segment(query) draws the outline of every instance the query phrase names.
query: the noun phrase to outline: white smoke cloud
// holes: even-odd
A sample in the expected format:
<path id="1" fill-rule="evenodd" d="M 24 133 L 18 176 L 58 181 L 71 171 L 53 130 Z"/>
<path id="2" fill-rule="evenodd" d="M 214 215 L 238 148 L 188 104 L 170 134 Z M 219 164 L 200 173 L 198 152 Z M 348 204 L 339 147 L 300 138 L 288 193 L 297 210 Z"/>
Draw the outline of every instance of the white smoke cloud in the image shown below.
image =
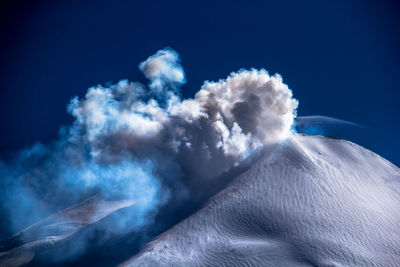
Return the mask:
<path id="1" fill-rule="evenodd" d="M 265 70 L 256 70 L 233 72 L 227 79 L 216 82 L 205 82 L 200 91 L 196 94 L 194 99 L 181 100 L 172 90 L 165 91 L 161 98 L 166 99 L 167 107 L 162 107 L 155 99 L 143 97 L 142 85 L 122 81 L 109 88 L 98 87 L 90 88 L 83 100 L 73 99 L 69 107 L 71 114 L 76 117 L 75 128 L 85 129 L 87 140 L 93 144 L 92 148 L 95 155 L 104 151 L 105 144 L 101 143 L 99 148 L 98 140 L 106 140 L 102 137 L 108 136 L 107 142 L 111 142 L 109 137 L 123 135 L 130 140 L 121 146 L 121 139 L 118 140 L 120 151 L 131 151 L 135 147 L 146 140 L 152 139 L 151 146 L 160 141 L 161 135 L 163 136 L 162 144 L 173 146 L 175 152 L 179 151 L 181 146 L 194 150 L 202 148 L 209 151 L 203 152 L 212 160 L 213 150 L 221 150 L 220 156 L 232 157 L 239 161 L 264 145 L 279 142 L 287 136 L 295 118 L 298 102 L 292 96 L 292 91 L 282 81 L 280 75 L 269 76 Z M 180 69 L 176 53 L 169 50 L 162 50 L 139 65 L 147 77 L 157 79 L 162 75 L 164 82 L 177 81 L 176 76 L 171 74 Z M 185 78 L 179 76 L 180 82 Z"/>
<path id="2" fill-rule="evenodd" d="M 9 176 L 2 181 L 13 181 L 13 192 L 23 192 L 19 188 L 29 189 L 29 198 L 21 195 L 19 203 L 30 202 L 26 205 L 20 204 L 21 210 L 13 211 L 11 215 L 20 219 L 26 213 L 25 206 L 32 210 L 34 205 L 48 204 L 48 212 L 57 210 L 77 201 L 94 190 L 105 192 L 122 183 L 121 194 L 131 197 L 145 199 L 146 213 L 153 214 L 168 201 L 172 203 L 179 203 L 208 180 L 215 179 L 220 175 L 247 160 L 268 145 L 281 142 L 289 133 L 295 116 L 298 103 L 293 97 L 291 91 L 279 75 L 270 76 L 265 70 L 242 70 L 232 73 L 225 79 L 214 82 L 206 81 L 193 99 L 182 100 L 176 92 L 185 82 L 185 76 L 178 54 L 171 49 L 163 49 L 140 64 L 139 68 L 150 81 L 148 86 L 123 80 L 114 85 L 106 87 L 100 85 L 90 88 L 82 99 L 76 97 L 71 100 L 68 110 L 75 120 L 54 145 L 33 150 L 13 164 L 2 168 L 1 172 Z M 3 203 L 11 203 L 9 199 L 3 199 Z M 146 220 L 152 220 L 141 213 Z M 41 213 L 34 218 L 45 215 Z"/>
<path id="3" fill-rule="evenodd" d="M 68 108 L 70 113 L 76 118 L 75 127 L 84 127 L 89 141 L 95 141 L 99 136 L 120 131 L 125 131 L 139 137 L 151 137 L 160 132 L 162 125 L 167 119 L 167 115 L 164 110 L 160 108 L 157 102 L 153 98 L 145 102 L 141 101 L 141 91 L 143 86 L 123 80 L 107 89 L 101 86 L 94 87 L 89 89 L 83 100 L 73 99 Z"/>
<path id="4" fill-rule="evenodd" d="M 174 85 L 178 86 L 186 83 L 184 71 L 182 67 L 179 63 L 179 57 L 177 53 L 173 50 L 169 48 L 165 48 L 167 49 L 160 50 L 154 55 L 150 57 L 139 65 L 139 68 L 143 73 L 151 82 L 149 86 L 156 93 L 160 93 L 164 91 L 166 86 Z"/>
<path id="5" fill-rule="evenodd" d="M 292 96 L 292 92 L 287 85 L 282 82 L 281 76 L 277 75 L 270 77 L 265 70 L 257 70 L 253 69 L 249 71 L 243 70 L 232 74 L 225 80 L 221 80 L 217 82 L 206 82 L 202 87 L 200 91 L 196 94 L 195 99 L 206 112 L 211 121 L 215 125 L 215 129 L 221 134 L 221 139 L 219 144 L 227 154 L 245 155 L 250 150 L 266 144 L 279 142 L 286 137 L 294 120 L 298 103 Z"/>

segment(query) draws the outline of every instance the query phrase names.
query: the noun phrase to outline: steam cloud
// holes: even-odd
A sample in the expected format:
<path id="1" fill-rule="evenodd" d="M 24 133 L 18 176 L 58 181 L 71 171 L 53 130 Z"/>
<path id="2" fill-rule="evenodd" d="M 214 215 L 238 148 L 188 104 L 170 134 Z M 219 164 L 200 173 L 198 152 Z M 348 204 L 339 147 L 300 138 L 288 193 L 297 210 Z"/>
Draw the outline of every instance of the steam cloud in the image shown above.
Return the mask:
<path id="1" fill-rule="evenodd" d="M 190 192 L 190 183 L 199 184 L 216 177 L 247 160 L 267 145 L 277 143 L 285 139 L 290 132 L 296 113 L 298 102 L 292 97 L 292 93 L 279 75 L 270 76 L 265 70 L 240 70 L 217 82 L 206 81 L 193 99 L 182 100 L 179 95 L 180 88 L 185 82 L 185 75 L 178 54 L 170 48 L 159 51 L 140 64 L 139 68 L 150 82 L 148 86 L 135 82 L 123 80 L 109 87 L 99 85 L 88 89 L 84 98 L 72 98 L 67 111 L 76 118 L 72 126 L 62 129 L 59 140 L 47 146 L 38 144 L 22 152 L 13 162 L 1 163 L 1 191 L 2 198 L 1 211 L 9 232 L 14 232 L 43 217 L 98 192 L 106 194 L 117 189 L 119 196 L 138 200 L 138 207 L 116 228 L 122 231 L 151 223 L 158 208 L 171 201 L 184 200 Z M 132 225 L 131 218 L 142 223 Z M 26 219 L 28 209 L 30 216 Z"/>

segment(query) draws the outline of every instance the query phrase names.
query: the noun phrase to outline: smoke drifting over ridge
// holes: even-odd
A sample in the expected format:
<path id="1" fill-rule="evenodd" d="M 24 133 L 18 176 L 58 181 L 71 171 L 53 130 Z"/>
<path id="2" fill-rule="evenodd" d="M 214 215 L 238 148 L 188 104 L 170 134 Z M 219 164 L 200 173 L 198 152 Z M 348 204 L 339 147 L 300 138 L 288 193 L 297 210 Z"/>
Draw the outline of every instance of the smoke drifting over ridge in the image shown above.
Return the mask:
<path id="1" fill-rule="evenodd" d="M 206 81 L 193 99 L 182 100 L 179 95 L 180 88 L 185 82 L 185 75 L 178 54 L 170 48 L 159 51 L 140 64 L 139 68 L 150 82 L 148 86 L 139 83 L 122 80 L 116 84 L 106 87 L 99 85 L 88 89 L 84 98 L 72 98 L 67 110 L 76 119 L 71 126 L 62 129 L 59 140 L 47 146 L 38 144 L 20 153 L 18 158 L 8 163 L 1 163 L 1 215 L 8 230 L 6 234 L 14 232 L 60 209 L 64 208 L 98 192 L 115 196 L 137 200 L 137 206 L 128 217 L 119 220 L 113 231 L 128 231 L 151 223 L 158 208 L 168 202 L 184 200 L 190 192 L 187 187 L 193 180 L 197 183 L 215 178 L 232 168 L 247 160 L 267 145 L 280 142 L 289 134 L 295 117 L 298 102 L 292 97 L 292 93 L 279 75 L 270 76 L 265 70 L 240 70 L 217 82 Z"/>

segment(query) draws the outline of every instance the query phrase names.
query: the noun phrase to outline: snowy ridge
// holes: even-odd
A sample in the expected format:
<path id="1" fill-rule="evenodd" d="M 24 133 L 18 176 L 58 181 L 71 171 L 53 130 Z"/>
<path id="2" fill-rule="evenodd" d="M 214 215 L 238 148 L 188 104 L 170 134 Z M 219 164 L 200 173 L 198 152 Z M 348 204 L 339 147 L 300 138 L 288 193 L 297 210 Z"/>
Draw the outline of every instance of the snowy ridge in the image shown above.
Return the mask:
<path id="1" fill-rule="evenodd" d="M 373 152 L 347 141 L 317 136 L 305 136 L 298 134 L 291 137 L 269 154 L 263 157 L 246 172 L 235 179 L 229 186 L 214 197 L 201 210 L 152 241 L 142 252 L 125 262 L 121 266 L 399 266 L 400 258 L 400 169 Z"/>
<path id="2" fill-rule="evenodd" d="M 49 250 L 72 237 L 76 233 L 82 229 L 101 220 L 116 211 L 135 204 L 135 200 L 107 200 L 103 195 L 99 194 L 78 204 L 63 210 L 42 220 L 35 224 L 25 229 L 6 240 L 0 243 L 0 266 L 5 267 L 25 265 L 33 260 L 35 254 Z"/>

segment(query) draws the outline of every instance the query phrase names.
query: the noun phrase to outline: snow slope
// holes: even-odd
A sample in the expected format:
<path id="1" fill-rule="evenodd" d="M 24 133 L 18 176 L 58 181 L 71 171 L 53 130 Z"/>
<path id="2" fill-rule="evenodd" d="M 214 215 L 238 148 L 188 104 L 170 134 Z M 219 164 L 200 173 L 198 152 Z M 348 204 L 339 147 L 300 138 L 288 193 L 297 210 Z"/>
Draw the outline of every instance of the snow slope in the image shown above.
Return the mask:
<path id="1" fill-rule="evenodd" d="M 106 253 L 118 263 L 132 255 L 122 266 L 400 266 L 400 169 L 374 153 L 348 141 L 317 136 L 308 136 L 296 134 L 270 151 L 205 204 L 199 211 L 152 241 L 138 254 L 133 256 L 135 248 L 108 250 L 93 250 L 95 257 L 91 264 L 106 265 L 96 253 Z M 120 211 L 141 204 L 131 200 L 123 200 L 99 194 L 79 204 L 59 212 L 29 227 L 0 244 L 0 266 L 13 266 L 42 264 L 40 260 L 35 260 L 37 255 L 65 256 L 56 253 L 65 253 L 65 242 L 77 248 L 82 231 Z M 120 239 L 113 240 L 110 246 L 125 246 L 133 236 L 123 234 Z M 66 262 L 62 259 L 49 264 L 76 265 L 77 261 Z M 101 230 L 91 232 L 101 235 Z"/>
<path id="2" fill-rule="evenodd" d="M 99 221 L 113 213 L 121 209 L 131 206 L 135 204 L 135 200 L 109 200 L 101 194 L 99 194 L 86 200 L 79 204 L 66 209 L 46 218 L 16 234 L 10 238 L 0 243 L 0 267 L 20 266 L 24 265 L 32 261 L 36 254 L 49 250 L 59 245 L 75 235 L 74 234 L 86 227 Z"/>
<path id="3" fill-rule="evenodd" d="M 317 136 L 305 136 L 297 133 L 262 158 L 246 172 L 238 177 L 228 186 L 214 197 L 199 211 L 149 243 L 143 251 L 122 264 L 122 266 L 400 266 L 400 170 L 388 161 L 368 150 L 348 141 Z"/>

